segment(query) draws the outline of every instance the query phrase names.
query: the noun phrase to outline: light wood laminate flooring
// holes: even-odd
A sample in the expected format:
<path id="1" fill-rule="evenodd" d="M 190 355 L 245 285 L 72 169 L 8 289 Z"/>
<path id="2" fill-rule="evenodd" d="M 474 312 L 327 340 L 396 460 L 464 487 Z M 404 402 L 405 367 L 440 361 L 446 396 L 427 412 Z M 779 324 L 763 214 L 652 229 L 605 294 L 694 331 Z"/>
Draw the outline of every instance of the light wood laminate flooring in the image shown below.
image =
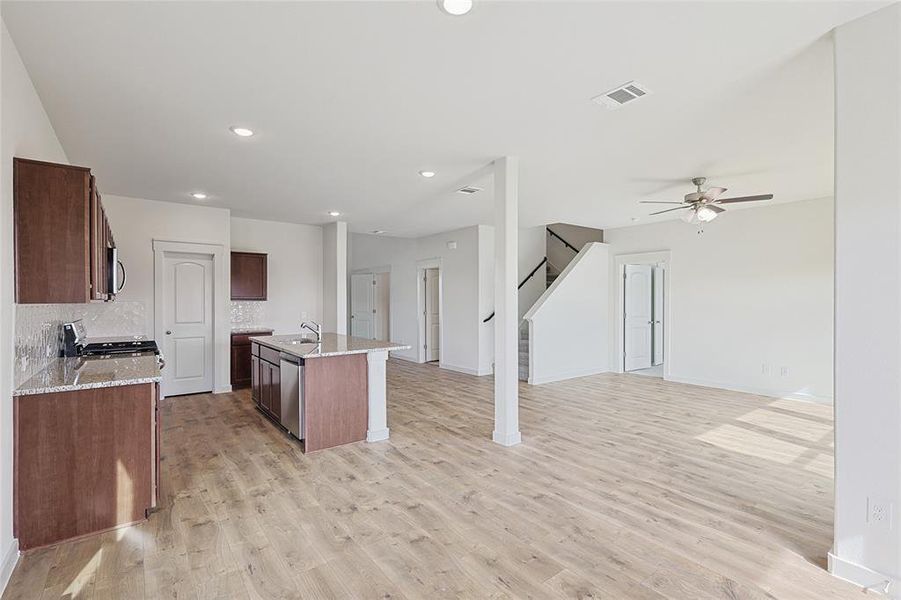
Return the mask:
<path id="1" fill-rule="evenodd" d="M 390 441 L 372 444 L 359 443 L 307 455 L 252 408 L 248 392 L 174 398 L 163 401 L 163 508 L 140 525 L 29 553 L 21 558 L 3 598 L 184 599 L 205 598 L 376 598 L 407 599 L 597 598 L 634 599 L 779 598 L 793 600 L 861 597 L 861 590 L 829 576 L 823 568 L 832 537 L 832 411 L 828 406 L 761 397 L 631 375 L 608 374 L 539 386 L 520 385 L 522 445 L 507 449 L 490 442 L 493 420 L 492 381 L 392 359 L 388 367 Z"/>

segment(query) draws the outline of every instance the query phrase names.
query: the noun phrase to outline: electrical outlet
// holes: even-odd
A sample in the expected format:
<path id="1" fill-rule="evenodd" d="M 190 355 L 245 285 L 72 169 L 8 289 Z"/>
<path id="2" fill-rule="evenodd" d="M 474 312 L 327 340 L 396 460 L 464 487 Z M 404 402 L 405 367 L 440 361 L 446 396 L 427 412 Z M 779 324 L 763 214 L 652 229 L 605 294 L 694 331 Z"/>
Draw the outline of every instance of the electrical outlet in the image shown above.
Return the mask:
<path id="1" fill-rule="evenodd" d="M 784 377 L 789 375 L 789 368 L 786 366 L 782 366 L 780 369 L 780 376 Z"/>
<path id="2" fill-rule="evenodd" d="M 887 531 L 891 531 L 893 527 L 892 520 L 893 506 L 891 502 L 881 500 L 872 498 L 867 498 L 867 521 L 869 525 Z"/>

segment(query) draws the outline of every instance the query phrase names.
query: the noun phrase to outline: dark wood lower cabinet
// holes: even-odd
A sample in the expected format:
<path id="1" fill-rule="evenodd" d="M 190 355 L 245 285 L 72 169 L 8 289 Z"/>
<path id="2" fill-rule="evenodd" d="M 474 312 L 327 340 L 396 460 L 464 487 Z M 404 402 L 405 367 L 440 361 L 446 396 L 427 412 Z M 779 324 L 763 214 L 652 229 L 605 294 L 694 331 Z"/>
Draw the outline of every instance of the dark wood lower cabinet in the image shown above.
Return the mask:
<path id="1" fill-rule="evenodd" d="M 21 396 L 16 397 L 14 404 L 14 529 L 21 549 L 25 550 L 141 521 L 156 504 L 159 481 L 159 453 L 158 384 L 150 383 Z"/>
<path id="2" fill-rule="evenodd" d="M 233 333 L 231 337 L 231 384 L 233 389 L 245 388 L 253 385 L 252 349 L 250 340 L 249 338 L 253 336 L 265 336 L 273 334 L 271 329 L 261 329 L 253 331 L 244 331 L 240 333 Z"/>

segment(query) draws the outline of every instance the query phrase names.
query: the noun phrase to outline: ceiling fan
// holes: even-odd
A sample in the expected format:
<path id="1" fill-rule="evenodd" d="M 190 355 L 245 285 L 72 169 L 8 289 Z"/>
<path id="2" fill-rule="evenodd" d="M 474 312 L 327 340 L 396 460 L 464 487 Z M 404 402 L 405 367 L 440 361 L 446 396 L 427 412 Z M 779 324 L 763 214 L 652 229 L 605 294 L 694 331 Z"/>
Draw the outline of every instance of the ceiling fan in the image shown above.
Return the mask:
<path id="1" fill-rule="evenodd" d="M 722 187 L 710 187 L 705 190 L 701 189 L 706 182 L 706 177 L 694 177 L 691 183 L 697 187 L 697 192 L 685 194 L 683 202 L 640 201 L 640 203 L 659 204 L 675 204 L 679 207 L 659 211 L 649 214 L 652 216 L 674 211 L 689 209 L 689 212 L 682 216 L 683 221 L 694 224 L 709 222 L 726 210 L 719 204 L 724 204 L 768 200 L 774 198 L 773 194 L 756 195 L 721 199 L 720 196 L 728 190 Z"/>

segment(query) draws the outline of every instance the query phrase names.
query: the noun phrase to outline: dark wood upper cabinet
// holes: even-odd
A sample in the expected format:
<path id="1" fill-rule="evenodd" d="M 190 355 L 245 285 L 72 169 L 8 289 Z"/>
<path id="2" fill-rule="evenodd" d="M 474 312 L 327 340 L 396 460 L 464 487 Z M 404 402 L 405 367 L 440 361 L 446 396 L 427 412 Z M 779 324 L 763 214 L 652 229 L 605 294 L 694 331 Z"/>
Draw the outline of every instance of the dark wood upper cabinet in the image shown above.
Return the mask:
<path id="1" fill-rule="evenodd" d="M 268 281 L 267 268 L 268 256 L 264 253 L 240 252 L 232 252 L 231 253 L 231 300 L 267 300 L 267 285 Z"/>
<path id="2" fill-rule="evenodd" d="M 14 158 L 14 219 L 16 303 L 84 303 L 93 300 L 110 300 L 114 295 L 109 288 L 108 251 L 114 244 L 95 179 L 88 168 Z"/>

